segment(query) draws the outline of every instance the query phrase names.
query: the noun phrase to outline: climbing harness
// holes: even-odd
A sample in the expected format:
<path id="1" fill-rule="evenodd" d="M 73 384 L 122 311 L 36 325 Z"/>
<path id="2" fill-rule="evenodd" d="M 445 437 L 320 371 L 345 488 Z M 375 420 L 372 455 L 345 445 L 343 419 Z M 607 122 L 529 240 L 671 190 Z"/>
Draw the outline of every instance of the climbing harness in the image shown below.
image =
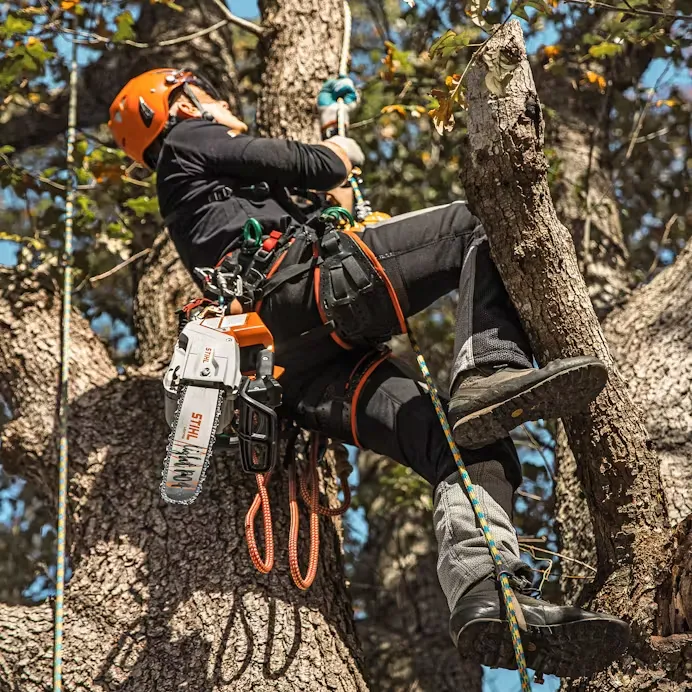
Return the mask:
<path id="1" fill-rule="evenodd" d="M 239 446 L 242 470 L 255 474 L 258 490 L 245 519 L 245 532 L 251 560 L 260 573 L 268 573 L 274 566 L 274 542 L 268 486 L 278 458 L 280 427 L 275 409 L 281 404 L 280 368 L 275 368 L 273 338 L 257 313 L 229 314 L 233 299 L 242 299 L 245 304 L 261 301 L 264 289 L 284 255 L 277 255 L 283 246 L 295 238 L 295 232 L 272 232 L 265 238 L 258 222 L 251 218 L 243 229 L 242 247 L 224 258 L 216 268 L 201 268 L 195 272 L 203 282 L 206 293 L 217 297 L 196 299 L 179 313 L 179 335 L 173 357 L 164 377 L 167 420 L 172 430 L 163 467 L 161 495 L 169 503 L 190 505 L 199 495 L 217 437 L 233 438 Z M 351 502 L 348 481 L 351 466 L 343 459 L 336 466 L 344 494 L 344 503 L 336 509 L 319 505 L 318 453 L 320 436 L 313 432 L 307 470 L 303 470 L 298 481 L 295 448 L 297 434 L 293 434 L 286 447 L 291 523 L 288 552 L 291 575 L 299 589 L 308 589 L 316 575 L 319 552 L 319 516 L 337 516 L 344 513 Z M 301 574 L 298 556 L 298 538 L 299 528 L 298 487 L 310 513 L 310 557 L 305 578 Z M 255 534 L 255 520 L 260 509 L 262 514 L 265 556 L 261 556 Z M 332 210 L 325 216 L 324 223 L 331 224 L 342 218 L 344 210 Z M 258 255 L 263 271 L 256 263 Z"/>
<path id="2" fill-rule="evenodd" d="M 68 385 L 69 381 L 70 339 L 73 275 L 73 228 L 76 185 L 74 166 L 74 153 L 76 136 L 77 114 L 78 67 L 77 58 L 77 42 L 72 40 L 72 45 L 69 84 L 68 127 L 66 140 L 66 165 L 68 172 L 65 201 L 65 225 L 62 263 L 63 269 L 63 289 L 61 335 L 61 375 L 59 395 L 59 486 L 57 536 L 56 584 L 54 623 L 53 691 L 62 692 L 62 660 L 64 613 L 63 609 L 66 559 L 66 535 L 69 451 L 68 443 L 69 397 Z"/>

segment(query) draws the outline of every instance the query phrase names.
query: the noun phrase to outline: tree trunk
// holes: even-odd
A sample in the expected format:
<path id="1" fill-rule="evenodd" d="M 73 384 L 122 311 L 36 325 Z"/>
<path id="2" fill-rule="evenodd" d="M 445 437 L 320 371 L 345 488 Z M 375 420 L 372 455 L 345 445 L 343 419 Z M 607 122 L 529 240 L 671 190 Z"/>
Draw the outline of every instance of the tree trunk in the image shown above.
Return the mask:
<path id="1" fill-rule="evenodd" d="M 358 558 L 351 588 L 357 607 L 362 605 L 363 617 L 357 621 L 357 630 L 363 645 L 365 663 L 373 688 L 381 692 L 398 692 L 402 690 L 413 692 L 480 692 L 482 688 L 482 668 L 460 658 L 448 635 L 447 626 L 449 611 L 437 577 L 437 547 L 431 515 L 432 502 L 429 485 L 392 460 L 370 452 L 362 452 L 359 456 L 360 479 L 358 489 L 359 506 L 365 508 L 368 525 L 368 540 Z"/>
<path id="2" fill-rule="evenodd" d="M 688 245 L 672 266 L 659 274 L 653 281 L 636 292 L 624 306 L 611 314 L 603 326 L 614 358 L 618 364 L 635 402 L 643 410 L 643 419 L 661 461 L 661 477 L 670 520 L 674 526 L 692 513 L 692 382 L 692 350 L 689 344 L 689 336 L 692 332 L 692 307 L 690 303 L 692 292 L 692 246 Z"/>
<path id="3" fill-rule="evenodd" d="M 669 577 L 674 563 L 657 457 L 624 382 L 611 357 L 579 269 L 572 239 L 555 215 L 546 180 L 547 163 L 542 151 L 544 124 L 519 25 L 514 20 L 497 32 L 486 50 L 491 62 L 517 64 L 502 99 L 490 93 L 485 86 L 486 68 L 478 65 L 469 72 L 469 138 L 464 183 L 473 211 L 483 220 L 498 268 L 524 324 L 539 362 L 586 353 L 598 356 L 609 369 L 608 385 L 586 412 L 577 412 L 563 421 L 583 477 L 584 488 L 594 522 L 597 548 L 599 592 L 592 605 L 629 619 L 633 625 L 633 641 L 627 655 L 607 673 L 596 675 L 583 689 L 641 690 L 644 679 L 661 681 L 661 669 L 666 671 L 669 690 L 683 681 L 682 640 L 675 645 L 677 653 L 661 655 L 662 647 L 651 635 L 671 635 L 679 632 L 666 613 L 671 598 Z M 637 674 L 637 688 L 631 682 Z"/>
<path id="4" fill-rule="evenodd" d="M 303 594 L 292 585 L 287 564 L 288 514 L 284 473 L 277 473 L 270 488 L 277 549 L 275 570 L 264 577 L 254 570 L 244 541 L 244 517 L 255 491 L 254 480 L 241 471 L 234 454 L 217 453 L 201 496 L 191 508 L 167 505 L 159 497 L 158 486 L 168 433 L 164 419 L 160 377 L 176 330 L 171 308 L 188 300 L 187 277 L 166 239 L 160 237 L 148 259 L 148 275 L 140 282 L 136 316 L 141 367 L 119 378 L 103 347 L 80 316 L 74 315 L 71 387 L 69 521 L 68 549 L 74 574 L 66 591 L 64 673 L 66 689 L 138 691 L 183 689 L 202 692 L 221 690 L 331 690 L 353 692 L 367 690 L 361 673 L 350 600 L 344 584 L 340 537 L 333 519 L 323 520 L 319 573 L 311 589 Z M 0 389 L 9 401 L 15 418 L 3 431 L 3 462 L 9 472 L 22 472 L 52 502 L 57 484 L 54 421 L 58 360 L 59 300 L 48 290 L 29 280 L 20 288 L 10 287 L 0 296 Z M 46 604 L 33 608 L 0 606 L 3 636 L 0 640 L 0 691 L 32 692 L 45 689 L 51 677 L 51 608 Z M 335 30 L 330 16 L 311 13 L 312 34 L 319 45 L 327 46 Z M 289 101 L 289 134 L 301 135 L 313 115 Z M 338 59 L 323 49 L 318 60 L 327 74 Z M 281 66 L 281 46 L 267 45 L 273 66 Z M 283 94 L 263 94 L 269 106 Z M 286 13 L 284 30 L 291 29 L 294 15 Z M 305 75 L 316 86 L 322 76 Z M 301 531 L 302 546 L 308 537 Z"/>
<path id="5" fill-rule="evenodd" d="M 262 79 L 262 92 L 273 97 L 262 99 L 258 105 L 257 121 L 260 129 L 265 136 L 293 139 L 309 142 L 320 141 L 320 132 L 316 114 L 316 98 L 322 82 L 338 75 L 344 25 L 343 0 L 260 0 L 264 24 L 268 31 L 267 39 L 272 49 L 265 55 L 265 68 Z"/>
<path id="6" fill-rule="evenodd" d="M 692 397 L 690 386 L 692 379 L 691 353 L 686 340 L 692 325 L 692 313 L 688 297 L 692 288 L 692 247 L 688 247 L 680 254 L 674 266 L 662 272 L 650 283 L 640 288 L 623 307 L 613 312 L 604 323 L 604 330 L 613 355 L 620 368 L 635 402 L 643 412 L 644 420 L 660 459 L 661 478 L 670 521 L 675 526 L 692 514 L 692 468 L 689 461 L 692 456 Z M 587 507 L 579 490 L 576 463 L 563 435 L 558 435 L 556 457 L 560 458 L 556 495 L 559 508 L 555 516 L 560 525 L 561 543 L 566 554 L 594 565 L 594 539 Z M 584 582 L 563 580 L 563 589 L 570 600 L 575 600 Z M 588 570 L 576 569 L 571 573 L 589 577 Z"/>
<path id="7" fill-rule="evenodd" d="M 278 553 L 276 571 L 265 578 L 254 572 L 244 541 L 243 516 L 252 499 L 251 485 L 233 457 L 218 454 L 201 498 L 190 508 L 164 505 L 158 494 L 158 481 L 168 433 L 163 417 L 160 379 L 142 371 L 120 379 L 107 361 L 107 353 L 80 316 L 75 314 L 72 391 L 69 555 L 75 573 L 67 588 L 64 669 L 66 689 L 143 690 L 184 688 L 201 692 L 235 689 L 296 690 L 309 683 L 315 689 L 329 689 L 337 678 L 342 690 L 366 689 L 352 655 L 355 644 L 350 603 L 343 585 L 339 543 L 333 531 L 325 531 L 319 578 L 307 595 L 296 591 L 289 579 L 286 555 L 286 497 L 280 478 L 273 486 Z M 12 396 L 15 417 L 3 434 L 3 462 L 9 472 L 21 472 L 47 496 L 55 494 L 55 437 L 51 422 L 56 391 L 59 305 L 44 289 L 5 294 L 1 304 L 3 335 L 0 345 L 0 377 Z M 51 612 L 47 603 L 35 608 L 1 606 L 4 636 L 0 642 L 0 664 L 4 672 L 0 689 L 25 692 L 43 690 L 50 677 Z"/>

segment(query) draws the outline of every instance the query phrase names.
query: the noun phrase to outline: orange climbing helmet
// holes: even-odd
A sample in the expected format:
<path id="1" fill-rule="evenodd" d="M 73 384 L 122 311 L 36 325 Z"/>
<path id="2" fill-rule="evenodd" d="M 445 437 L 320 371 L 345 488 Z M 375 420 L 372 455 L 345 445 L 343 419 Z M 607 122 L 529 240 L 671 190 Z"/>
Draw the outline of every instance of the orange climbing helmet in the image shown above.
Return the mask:
<path id="1" fill-rule="evenodd" d="M 171 96 L 175 90 L 190 84 L 198 86 L 214 98 L 219 98 L 218 93 L 208 81 L 190 69 L 158 68 L 146 72 L 130 80 L 120 92 L 111 105 L 108 125 L 112 132 L 116 142 L 125 152 L 129 156 L 140 164 L 148 165 L 145 159 L 145 152 L 156 140 L 164 130 L 169 121 Z M 191 90 L 185 90 L 188 97 L 192 94 Z M 193 102 L 197 101 L 193 94 Z"/>

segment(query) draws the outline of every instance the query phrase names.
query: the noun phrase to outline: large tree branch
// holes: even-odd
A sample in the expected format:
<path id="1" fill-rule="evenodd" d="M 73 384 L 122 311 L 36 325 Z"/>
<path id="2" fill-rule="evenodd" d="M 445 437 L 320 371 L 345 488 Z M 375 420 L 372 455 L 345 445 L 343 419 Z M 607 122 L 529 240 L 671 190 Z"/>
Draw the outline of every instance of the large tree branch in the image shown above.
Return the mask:
<path id="1" fill-rule="evenodd" d="M 469 75 L 469 133 L 464 184 L 472 208 L 484 222 L 498 268 L 526 328 L 539 362 L 585 353 L 596 355 L 609 367 L 609 383 L 596 401 L 584 413 L 576 412 L 564 421 L 570 443 L 579 463 L 595 526 L 601 590 L 595 604 L 632 620 L 639 639 L 632 648 L 633 655 L 647 656 L 646 638 L 656 631 L 656 589 L 664 582 L 664 568 L 672 561 L 657 458 L 624 382 L 611 357 L 582 278 L 570 234 L 556 217 L 546 180 L 547 163 L 542 150 L 544 122 L 527 58 L 520 25 L 512 20 L 492 38 L 488 50 L 499 62 L 517 64 L 503 97 L 492 95 L 485 86 L 486 68 L 477 65 Z"/>
<path id="2" fill-rule="evenodd" d="M 2 429 L 3 468 L 9 473 L 18 473 L 35 483 L 43 494 L 50 497 L 55 491 L 57 454 L 50 442 L 55 434 L 61 343 L 59 324 L 61 305 L 54 286 L 46 279 L 13 276 L 6 284 L 0 296 L 0 392 L 9 405 L 13 420 Z M 73 402 L 94 387 L 102 386 L 117 375 L 106 348 L 98 339 L 85 319 L 78 312 L 73 312 L 71 333 L 69 398 Z"/>
<path id="3" fill-rule="evenodd" d="M 637 291 L 625 305 L 610 315 L 603 326 L 614 357 L 631 392 L 634 400 L 643 412 L 645 423 L 661 459 L 661 474 L 671 521 L 677 523 L 692 513 L 692 373 L 692 348 L 690 343 L 692 331 L 692 244 L 679 255 L 673 266 L 660 273 L 654 280 Z"/>

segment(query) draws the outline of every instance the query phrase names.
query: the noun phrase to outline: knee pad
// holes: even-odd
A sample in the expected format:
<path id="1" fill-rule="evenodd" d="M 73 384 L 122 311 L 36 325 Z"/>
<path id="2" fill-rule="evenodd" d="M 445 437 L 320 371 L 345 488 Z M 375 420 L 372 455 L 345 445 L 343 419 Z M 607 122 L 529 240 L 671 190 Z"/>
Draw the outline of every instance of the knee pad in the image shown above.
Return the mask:
<path id="1" fill-rule="evenodd" d="M 345 348 L 356 346 L 370 346 L 387 342 L 394 334 L 406 333 L 406 323 L 395 292 L 384 270 L 373 253 L 354 232 L 342 231 L 330 231 L 321 238 L 319 250 L 320 261 L 315 271 L 315 287 L 317 303 L 323 322 L 334 322 L 334 339 Z"/>

